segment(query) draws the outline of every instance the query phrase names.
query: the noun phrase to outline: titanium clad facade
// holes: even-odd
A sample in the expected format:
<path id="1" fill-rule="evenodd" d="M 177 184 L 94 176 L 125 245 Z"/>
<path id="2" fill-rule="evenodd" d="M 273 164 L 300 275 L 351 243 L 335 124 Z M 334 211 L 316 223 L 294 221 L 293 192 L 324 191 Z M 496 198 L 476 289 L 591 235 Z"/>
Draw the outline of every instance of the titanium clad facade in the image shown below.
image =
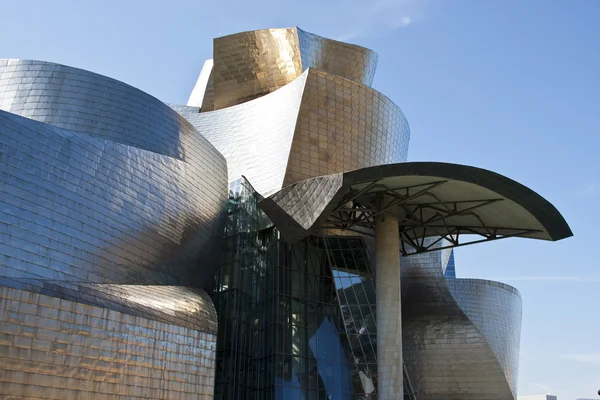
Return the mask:
<path id="1" fill-rule="evenodd" d="M 358 82 L 309 68 L 301 76 L 282 88 L 254 100 L 212 112 L 199 112 L 197 107 L 175 105 L 171 106 L 182 115 L 227 158 L 230 182 L 244 175 L 261 195 L 268 195 L 286 186 L 304 179 L 372 166 L 406 161 L 410 134 L 408 123 L 400 108 L 384 95 Z"/>
<path id="2" fill-rule="evenodd" d="M 494 172 L 456 164 L 406 162 L 410 133 L 406 116 L 391 100 L 371 87 L 379 57 L 369 49 L 320 37 L 295 27 L 244 32 L 215 39 L 213 59 L 206 62 L 186 106 L 170 106 L 122 82 L 79 69 L 41 61 L 0 60 L 0 398 L 49 399 L 242 399 L 255 400 L 386 399 L 403 393 L 403 400 L 515 400 L 517 382 L 522 299 L 513 287 L 491 281 L 456 279 L 453 247 L 469 244 L 462 236 L 478 234 L 480 242 L 513 236 L 559 241 L 573 233 L 553 205 L 526 187 Z M 401 234 L 385 250 L 387 255 L 420 253 L 391 262 L 380 261 L 380 267 L 396 276 L 396 285 L 379 297 L 375 286 L 377 237 L 374 227 L 385 211 L 394 230 L 385 239 Z M 384 348 L 396 356 L 393 364 L 384 364 Z M 402 315 L 401 332 L 384 321 L 399 320 Z M 395 280 L 380 281 L 379 292 Z M 393 307 L 383 307 L 386 298 L 394 299 Z"/>
<path id="3" fill-rule="evenodd" d="M 226 215 L 227 168 L 224 157 L 180 115 L 156 99 L 123 83 L 86 71 L 46 62 L 3 59 L 0 63 L 0 279 L 0 394 L 22 398 L 141 398 L 213 398 L 217 324 L 215 309 L 203 288 L 211 287 Z"/>
<path id="4" fill-rule="evenodd" d="M 0 397 L 8 399 L 54 399 L 59 400 L 89 398 L 100 399 L 213 399 L 216 329 L 203 331 L 103 308 L 7 287 L 0 287 Z M 214 311 L 209 299 L 207 305 Z"/>
<path id="5" fill-rule="evenodd" d="M 288 85 L 275 92 L 252 101 L 213 112 L 198 112 L 198 108 L 172 105 L 172 107 L 187 119 L 200 133 L 206 137 L 227 160 L 228 180 L 232 182 L 244 174 L 260 194 L 272 193 L 283 186 L 290 150 L 308 71 Z"/>
<path id="6" fill-rule="evenodd" d="M 192 163 L 202 156 L 202 147 L 211 147 L 207 142 L 199 145 L 194 143 L 202 140 L 182 118 L 157 99 L 131 86 L 107 77 L 80 69 L 42 61 L 13 59 L 0 59 L 0 109 L 61 128 L 106 139 L 182 160 Z"/>
<path id="7" fill-rule="evenodd" d="M 377 62 L 377 54 L 371 50 L 358 46 L 327 39 L 301 30 L 296 27 L 291 28 L 271 29 L 243 32 L 214 39 L 214 64 L 202 107 L 203 111 L 217 110 L 246 102 L 270 93 L 290 83 L 302 74 L 308 67 L 344 77 L 368 86 L 372 84 Z"/>
<path id="8" fill-rule="evenodd" d="M 194 192 L 192 182 L 187 182 L 187 175 L 194 172 L 181 160 L 105 140 L 67 131 L 0 111 L 2 138 L 4 179 L 0 195 L 2 222 L 3 276 L 16 279 L 79 281 L 99 283 L 136 283 L 210 285 L 210 260 L 215 257 L 207 250 L 218 243 L 222 222 L 223 198 L 211 185 L 218 187 L 219 183 L 208 180 Z M 220 177 L 222 186 L 226 177 L 224 167 Z M 200 262 L 208 269 L 204 272 L 196 266 Z"/>
<path id="9" fill-rule="evenodd" d="M 298 39 L 303 69 L 311 68 L 349 79 L 370 87 L 372 85 L 376 70 L 378 59 L 377 53 L 367 48 L 322 37 L 302 30 L 296 27 Z"/>
<path id="10" fill-rule="evenodd" d="M 224 221 L 227 180 L 225 159 L 187 121 L 161 102 L 125 84 L 85 71 L 55 64 L 7 59 L 0 68 L 4 91 L 0 91 L 2 108 L 9 111 L 1 113 L 4 179 L 1 202 L 5 204 L 2 211 L 13 227 L 4 244 L 6 253 L 11 255 L 5 276 L 14 278 L 86 281 L 100 283 L 171 283 L 210 286 L 216 255 L 209 251 L 219 243 Z M 196 263 L 201 263 L 207 271 L 198 270 Z"/>
<path id="11" fill-rule="evenodd" d="M 503 283 L 486 280 L 472 279 L 449 279 L 446 283 L 454 299 L 465 314 L 485 338 L 501 367 L 513 395 L 517 394 L 519 352 L 520 348 L 520 338 L 522 315 L 522 301 L 519 292 L 514 288 Z"/>
<path id="12" fill-rule="evenodd" d="M 521 321 L 521 298 L 515 288 L 496 282 L 467 279 L 444 279 L 442 268 L 441 251 L 402 258 L 402 303 L 403 351 L 405 364 L 418 399 L 484 399 L 516 399 L 518 359 Z"/>
<path id="13" fill-rule="evenodd" d="M 291 149 L 283 187 L 309 178 L 354 170 L 367 167 L 406 161 L 410 135 L 408 123 L 400 108 L 388 98 L 377 91 L 357 82 L 321 71 L 310 69 L 306 82 Z"/>

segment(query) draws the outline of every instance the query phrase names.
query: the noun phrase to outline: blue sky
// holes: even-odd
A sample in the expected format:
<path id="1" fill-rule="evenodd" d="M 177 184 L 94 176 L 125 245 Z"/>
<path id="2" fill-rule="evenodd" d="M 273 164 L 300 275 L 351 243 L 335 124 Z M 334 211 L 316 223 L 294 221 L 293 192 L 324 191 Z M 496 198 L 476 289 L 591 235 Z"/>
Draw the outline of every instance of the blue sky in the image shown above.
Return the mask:
<path id="1" fill-rule="evenodd" d="M 212 37 L 253 29 L 293 26 L 331 38 L 348 41 L 374 49 L 380 56 L 374 87 L 389 96 L 402 108 L 411 123 L 410 159 L 448 161 L 485 167 L 518 180 L 550 200 L 565 216 L 576 236 L 558 243 L 513 239 L 456 250 L 457 276 L 502 280 L 520 289 L 524 304 L 519 390 L 520 394 L 555 393 L 563 400 L 594 396 L 600 385 L 600 270 L 595 250 L 598 243 L 594 230 L 599 227 L 600 169 L 600 0 L 521 0 L 469 1 L 428 0 L 264 1 L 80 1 L 3 1 L 0 14 L 0 56 L 47 60 L 87 69 L 127 82 L 167 102 L 185 103 L 204 60 L 212 55 Z"/>

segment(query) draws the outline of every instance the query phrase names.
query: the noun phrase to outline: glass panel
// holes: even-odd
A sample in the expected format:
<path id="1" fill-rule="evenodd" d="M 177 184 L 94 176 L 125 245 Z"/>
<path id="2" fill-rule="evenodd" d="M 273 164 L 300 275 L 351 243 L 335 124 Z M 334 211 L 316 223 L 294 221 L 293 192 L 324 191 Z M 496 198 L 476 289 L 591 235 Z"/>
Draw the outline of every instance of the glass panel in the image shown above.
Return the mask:
<path id="1" fill-rule="evenodd" d="M 292 247 L 281 240 L 277 231 L 257 207 L 251 187 L 243 178 L 231 184 L 227 226 L 225 234 L 222 264 L 215 276 L 216 290 L 212 297 L 219 316 L 218 369 L 216 378 L 215 399 L 243 398 L 252 400 L 277 399 L 351 399 L 356 387 L 357 376 L 346 337 L 345 320 L 354 318 L 348 307 L 348 316 L 343 317 L 332 275 L 329 256 L 322 238 L 310 237 Z M 360 250 L 362 241 L 347 243 L 334 238 L 340 270 L 353 303 L 360 302 L 352 287 L 362 283 L 360 274 L 348 270 L 347 261 L 355 270 L 351 253 L 356 245 Z"/>

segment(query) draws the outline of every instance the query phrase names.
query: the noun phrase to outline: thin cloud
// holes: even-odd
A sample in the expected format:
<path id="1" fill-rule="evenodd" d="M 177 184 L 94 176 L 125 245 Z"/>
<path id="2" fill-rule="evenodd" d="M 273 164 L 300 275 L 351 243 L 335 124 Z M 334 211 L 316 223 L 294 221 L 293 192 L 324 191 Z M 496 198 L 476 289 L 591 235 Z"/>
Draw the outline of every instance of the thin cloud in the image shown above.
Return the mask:
<path id="1" fill-rule="evenodd" d="M 581 197 L 590 197 L 600 195 L 600 184 L 594 182 L 587 184 L 587 185 L 577 192 L 577 195 Z"/>
<path id="2" fill-rule="evenodd" d="M 355 15 L 351 16 L 354 20 L 351 31 L 342 34 L 336 37 L 336 40 L 345 41 L 351 40 L 363 36 L 371 36 L 389 33 L 398 29 L 405 28 L 414 23 L 416 19 L 421 19 L 426 3 L 422 0 L 378 0 L 372 2 L 367 6 L 362 2 L 358 2 L 351 1 L 347 6 L 351 7 L 355 10 Z"/>
<path id="3" fill-rule="evenodd" d="M 582 363 L 592 364 L 596 365 L 600 365 L 600 353 L 578 353 L 574 354 L 569 354 L 564 356 L 563 358 L 573 360 Z"/>
<path id="4" fill-rule="evenodd" d="M 544 384 L 537 382 L 529 382 L 529 385 L 536 388 L 536 389 L 545 393 L 550 393 L 554 391 L 548 386 Z"/>
<path id="5" fill-rule="evenodd" d="M 347 42 L 352 40 L 355 39 L 360 36 L 357 32 L 349 32 L 345 34 L 340 36 L 339 36 L 332 38 L 335 40 L 343 42 Z"/>

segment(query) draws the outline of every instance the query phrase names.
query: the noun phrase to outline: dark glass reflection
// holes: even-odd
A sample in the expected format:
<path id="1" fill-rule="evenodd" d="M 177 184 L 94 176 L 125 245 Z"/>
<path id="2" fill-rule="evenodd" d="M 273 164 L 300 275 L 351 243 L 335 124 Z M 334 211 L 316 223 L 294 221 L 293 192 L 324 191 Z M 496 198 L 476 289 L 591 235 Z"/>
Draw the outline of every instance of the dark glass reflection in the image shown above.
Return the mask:
<path id="1" fill-rule="evenodd" d="M 310 237 L 295 245 L 288 245 L 257 207 L 252 188 L 247 181 L 241 179 L 231 183 L 227 226 L 222 263 L 217 273 L 213 298 L 219 317 L 219 329 L 217 347 L 216 399 L 265 399 L 269 400 L 298 399 L 306 400 L 321 399 L 349 400 L 354 399 L 376 399 L 377 384 L 375 290 L 371 264 L 366 246 L 361 238 Z"/>

